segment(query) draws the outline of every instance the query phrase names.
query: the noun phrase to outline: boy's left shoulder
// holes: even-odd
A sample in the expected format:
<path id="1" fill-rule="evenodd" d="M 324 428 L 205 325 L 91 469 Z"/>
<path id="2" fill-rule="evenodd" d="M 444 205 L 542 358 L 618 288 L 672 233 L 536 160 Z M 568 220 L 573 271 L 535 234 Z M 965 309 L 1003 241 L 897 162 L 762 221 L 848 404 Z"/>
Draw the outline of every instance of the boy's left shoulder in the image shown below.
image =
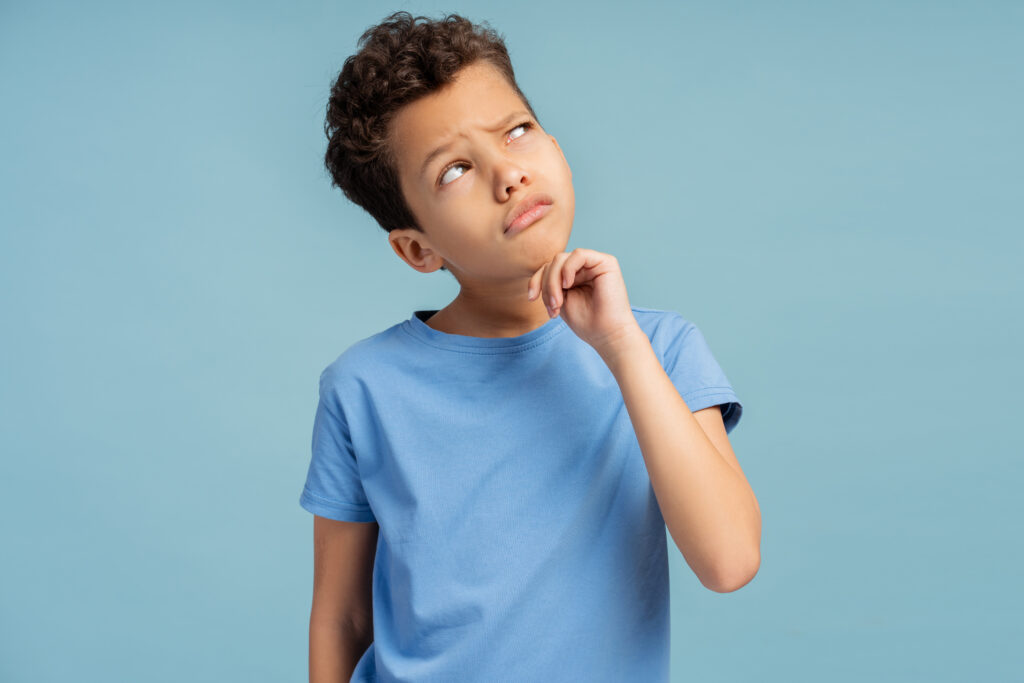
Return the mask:
<path id="1" fill-rule="evenodd" d="M 690 409 L 695 412 L 714 405 L 720 405 L 727 435 L 736 426 L 742 413 L 742 406 L 728 378 L 716 359 L 703 333 L 696 324 L 674 311 L 631 306 L 638 323 L 650 339 L 652 348 L 676 386 Z"/>
<path id="2" fill-rule="evenodd" d="M 653 345 L 657 341 L 665 342 L 686 332 L 694 324 L 675 311 L 630 305 L 634 316 L 640 326 L 651 340 Z"/>

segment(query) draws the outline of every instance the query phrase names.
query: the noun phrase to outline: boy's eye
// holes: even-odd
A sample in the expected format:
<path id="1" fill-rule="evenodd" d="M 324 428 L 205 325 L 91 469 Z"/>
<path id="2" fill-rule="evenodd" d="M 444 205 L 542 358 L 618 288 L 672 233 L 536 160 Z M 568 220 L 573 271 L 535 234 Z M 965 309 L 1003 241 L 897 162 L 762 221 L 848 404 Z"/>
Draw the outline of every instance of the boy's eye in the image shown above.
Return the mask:
<path id="1" fill-rule="evenodd" d="M 440 174 L 438 184 L 442 186 L 449 184 L 448 182 L 444 182 L 445 177 L 450 171 L 460 167 L 465 168 L 469 166 L 464 162 L 453 162 L 444 168 Z M 522 127 L 523 133 L 512 138 L 514 140 L 524 136 L 533 126 L 533 122 L 527 121 L 517 125 L 506 133 L 506 137 Z M 456 174 L 455 178 L 460 177 Z"/>
<path id="2" fill-rule="evenodd" d="M 532 122 L 527 121 L 522 123 L 518 125 L 514 128 L 509 131 L 509 134 L 521 128 L 524 130 L 523 134 L 532 127 Z M 522 136 L 522 135 L 512 138 L 515 139 Z"/>
<path id="3" fill-rule="evenodd" d="M 456 162 L 449 165 L 443 170 L 439 180 L 440 180 L 439 185 L 445 185 L 449 183 L 443 182 L 446 175 L 449 171 L 458 168 L 467 166 L 461 162 L 460 162 Z"/>

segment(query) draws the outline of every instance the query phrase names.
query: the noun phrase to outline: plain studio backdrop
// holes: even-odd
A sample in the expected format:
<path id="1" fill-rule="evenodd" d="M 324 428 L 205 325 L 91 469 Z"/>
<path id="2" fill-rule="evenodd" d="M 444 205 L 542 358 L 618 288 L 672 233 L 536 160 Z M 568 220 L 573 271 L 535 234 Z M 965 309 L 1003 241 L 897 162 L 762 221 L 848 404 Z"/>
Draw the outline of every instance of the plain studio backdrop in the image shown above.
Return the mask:
<path id="1" fill-rule="evenodd" d="M 386 4 L 321 2 L 3 3 L 0 7 L 0 298 L 3 329 L 0 374 L 0 681 L 304 681 L 312 574 L 312 516 L 297 505 L 308 463 L 319 372 L 350 344 L 455 296 L 449 273 L 419 274 L 395 257 L 373 219 L 331 187 L 322 163 L 324 111 L 330 84 L 365 29 L 399 8 L 437 18 L 448 11 L 489 22 L 505 36 L 522 87 L 573 168 L 577 207 L 571 244 L 616 255 L 633 305 L 675 310 L 700 327 L 746 408 L 731 442 L 763 509 L 762 565 L 756 579 L 735 593 L 717 594 L 702 587 L 679 553 L 671 553 L 673 681 L 1020 681 L 1022 526 L 1021 363 L 1024 7 L 1012 2 L 711 2 Z"/>

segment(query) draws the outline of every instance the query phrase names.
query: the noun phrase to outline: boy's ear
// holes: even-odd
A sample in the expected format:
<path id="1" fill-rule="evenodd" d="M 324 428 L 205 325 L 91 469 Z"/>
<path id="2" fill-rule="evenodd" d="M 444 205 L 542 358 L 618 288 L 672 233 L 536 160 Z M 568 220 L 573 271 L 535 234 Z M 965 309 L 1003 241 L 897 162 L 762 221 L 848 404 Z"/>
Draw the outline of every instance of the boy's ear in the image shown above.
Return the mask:
<path id="1" fill-rule="evenodd" d="M 429 242 L 423 232 L 414 229 L 393 229 L 388 235 L 389 243 L 398 256 L 416 270 L 425 273 L 433 272 L 445 265 L 444 260 L 430 247 Z"/>

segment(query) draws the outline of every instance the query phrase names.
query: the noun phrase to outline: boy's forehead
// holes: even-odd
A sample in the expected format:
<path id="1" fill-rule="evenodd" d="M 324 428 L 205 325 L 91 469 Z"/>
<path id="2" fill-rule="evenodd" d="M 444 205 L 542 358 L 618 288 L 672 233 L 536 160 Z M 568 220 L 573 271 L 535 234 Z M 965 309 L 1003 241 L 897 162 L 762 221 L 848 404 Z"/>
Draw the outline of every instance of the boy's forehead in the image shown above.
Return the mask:
<path id="1" fill-rule="evenodd" d="M 419 176 L 424 161 L 433 150 L 448 143 L 456 143 L 461 137 L 475 134 L 496 132 L 520 116 L 529 114 L 517 93 L 495 68 L 473 65 L 464 68 L 453 82 L 436 91 L 405 105 L 395 115 L 392 121 L 392 131 L 400 158 L 410 176 Z"/>

